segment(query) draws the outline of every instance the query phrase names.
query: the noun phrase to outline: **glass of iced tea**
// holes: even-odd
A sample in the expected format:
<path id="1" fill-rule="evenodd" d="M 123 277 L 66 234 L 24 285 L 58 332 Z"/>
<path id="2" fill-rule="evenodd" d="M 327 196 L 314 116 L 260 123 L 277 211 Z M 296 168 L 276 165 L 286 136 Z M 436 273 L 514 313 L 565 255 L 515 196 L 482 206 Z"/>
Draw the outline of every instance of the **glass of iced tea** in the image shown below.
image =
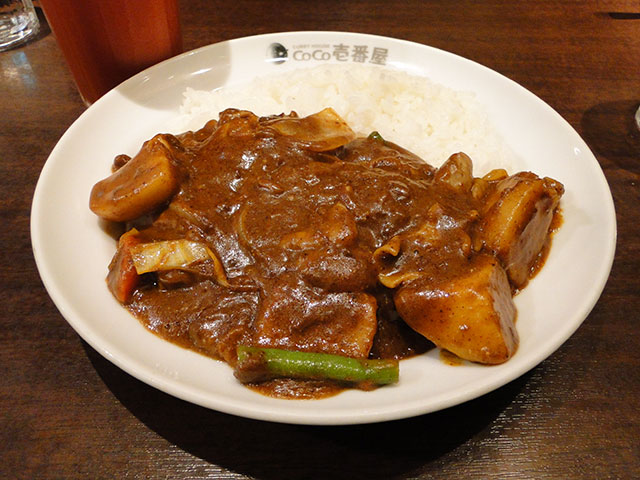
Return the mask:
<path id="1" fill-rule="evenodd" d="M 63 53 L 84 103 L 90 105 L 108 91 L 129 77 L 154 64 L 182 52 L 182 41 L 178 11 L 178 0 L 39 0 L 47 20 Z"/>

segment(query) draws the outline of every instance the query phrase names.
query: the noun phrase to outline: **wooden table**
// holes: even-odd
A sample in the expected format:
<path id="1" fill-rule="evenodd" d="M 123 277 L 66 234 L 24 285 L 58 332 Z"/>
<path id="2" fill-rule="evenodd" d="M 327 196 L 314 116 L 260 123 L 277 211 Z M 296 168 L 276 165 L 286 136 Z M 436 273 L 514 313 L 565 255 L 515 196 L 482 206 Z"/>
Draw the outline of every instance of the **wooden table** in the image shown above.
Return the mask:
<path id="1" fill-rule="evenodd" d="M 85 109 L 46 23 L 36 41 L 0 54 L 0 177 L 2 317 L 0 336 L 0 478 L 84 478 L 180 478 L 343 479 L 362 478 L 590 478 L 640 478 L 640 138 L 632 116 L 640 101 L 640 4 L 632 1 L 547 1 L 481 2 L 363 0 L 298 2 L 184 0 L 181 5 L 186 50 L 228 39 L 259 33 L 293 30 L 340 30 L 380 34 L 431 45 L 477 61 L 515 80 L 550 104 L 579 132 L 595 153 L 609 181 L 617 208 L 618 246 L 611 276 L 599 301 L 580 329 L 552 356 L 525 375 L 494 392 L 460 406 L 416 418 L 380 424 L 338 427 L 303 427 L 249 420 L 215 412 L 178 400 L 136 380 L 104 359 L 79 338 L 52 304 L 39 278 L 30 247 L 29 221 L 31 201 L 40 170 L 59 137 Z"/>

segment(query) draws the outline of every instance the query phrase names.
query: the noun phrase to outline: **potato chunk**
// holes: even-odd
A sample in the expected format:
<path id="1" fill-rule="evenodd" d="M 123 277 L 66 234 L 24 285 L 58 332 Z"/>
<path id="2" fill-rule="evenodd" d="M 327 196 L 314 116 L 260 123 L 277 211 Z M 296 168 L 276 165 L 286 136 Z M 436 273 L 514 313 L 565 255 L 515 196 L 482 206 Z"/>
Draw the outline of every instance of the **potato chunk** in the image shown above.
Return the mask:
<path id="1" fill-rule="evenodd" d="M 500 181 L 494 191 L 488 195 L 480 231 L 484 246 L 499 258 L 506 270 L 512 284 L 518 288 L 524 286 L 529 278 L 530 270 L 548 238 L 550 225 L 564 189 L 561 183 L 547 178 L 542 179 L 529 172 L 522 172 Z"/>
<path id="2" fill-rule="evenodd" d="M 178 173 L 172 161 L 171 141 L 177 142 L 176 138 L 168 135 L 157 135 L 145 143 L 139 153 L 110 176 L 97 183 L 93 188 L 90 197 L 90 209 L 99 216 L 107 220 L 121 222 L 135 219 L 155 209 L 171 198 L 179 186 Z"/>
<path id="3" fill-rule="evenodd" d="M 398 312 L 408 325 L 441 348 L 445 349 L 464 359 L 485 364 L 499 364 L 509 359 L 517 349 L 518 337 L 514 323 L 516 311 L 507 277 L 503 269 L 495 258 L 487 255 L 477 255 L 470 261 L 467 269 L 461 269 L 458 274 L 443 278 L 423 277 L 400 287 L 395 293 L 394 300 Z"/>

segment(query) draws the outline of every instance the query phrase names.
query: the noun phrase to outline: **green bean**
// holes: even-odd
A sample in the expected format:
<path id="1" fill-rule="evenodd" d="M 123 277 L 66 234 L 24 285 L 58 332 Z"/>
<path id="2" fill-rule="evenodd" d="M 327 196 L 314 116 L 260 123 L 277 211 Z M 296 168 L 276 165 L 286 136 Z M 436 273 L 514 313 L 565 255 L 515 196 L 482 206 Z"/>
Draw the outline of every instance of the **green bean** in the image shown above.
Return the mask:
<path id="1" fill-rule="evenodd" d="M 237 364 L 234 372 L 237 378 L 244 383 L 255 383 L 275 378 L 287 378 L 336 381 L 341 383 L 354 384 L 358 387 L 366 389 L 381 385 L 397 383 L 399 374 L 399 364 L 397 360 L 381 360 L 353 358 L 330 354 L 294 351 L 270 348 L 251 347 L 242 345 L 237 348 Z"/>
<path id="2" fill-rule="evenodd" d="M 374 131 L 370 133 L 368 137 L 369 139 L 378 141 L 384 144 L 387 142 L 383 138 L 378 131 Z"/>

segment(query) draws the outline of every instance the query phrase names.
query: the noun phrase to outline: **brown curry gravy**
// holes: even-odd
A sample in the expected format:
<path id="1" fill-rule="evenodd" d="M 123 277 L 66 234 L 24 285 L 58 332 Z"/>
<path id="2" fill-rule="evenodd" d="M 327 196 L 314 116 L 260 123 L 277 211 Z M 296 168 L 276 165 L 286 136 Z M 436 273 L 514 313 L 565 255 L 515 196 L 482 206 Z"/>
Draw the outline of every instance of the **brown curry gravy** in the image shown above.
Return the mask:
<path id="1" fill-rule="evenodd" d="M 404 149 L 379 139 L 359 138 L 331 152 L 314 152 L 297 140 L 268 129 L 268 121 L 245 112 L 230 110 L 201 130 L 178 135 L 173 157 L 181 173 L 180 190 L 165 208 L 127 226 L 137 226 L 144 241 L 186 238 L 208 243 L 224 265 L 229 286 L 222 286 L 207 272 L 173 272 L 147 275 L 127 307 L 147 328 L 168 341 L 235 365 L 235 346 L 244 344 L 376 358 L 405 358 L 428 351 L 434 345 L 406 325 L 395 310 L 392 289 L 380 285 L 379 274 L 420 270 L 432 275 L 456 275 L 475 253 L 466 242 L 474 236 L 483 201 L 434 179 L 435 169 Z M 426 223 L 435 224 L 448 239 L 447 247 L 436 251 L 417 241 L 398 258 L 373 257 L 372 253 L 395 237 L 407 237 Z M 284 379 L 253 386 L 262 393 L 283 398 L 317 398 L 334 394 L 343 387 L 325 382 L 303 382 Z M 372 340 L 362 339 L 373 331 Z M 374 311 L 374 325 L 368 320 Z"/>

